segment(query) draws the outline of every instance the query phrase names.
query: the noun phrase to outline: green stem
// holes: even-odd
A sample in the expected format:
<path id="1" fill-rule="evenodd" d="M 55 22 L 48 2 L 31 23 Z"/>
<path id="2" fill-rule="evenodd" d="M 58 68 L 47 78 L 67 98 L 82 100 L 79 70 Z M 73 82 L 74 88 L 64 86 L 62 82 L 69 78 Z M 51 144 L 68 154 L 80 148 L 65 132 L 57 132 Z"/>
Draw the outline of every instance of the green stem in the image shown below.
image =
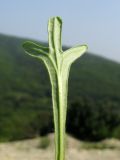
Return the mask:
<path id="1" fill-rule="evenodd" d="M 54 108 L 53 111 L 54 116 L 55 132 L 55 140 L 56 144 L 55 142 L 56 148 L 55 146 L 56 150 L 55 152 L 56 154 L 56 160 L 64 160 L 65 158 L 65 126 L 66 120 L 65 116 L 66 118 L 66 113 L 65 111 L 67 107 L 67 102 L 63 102 L 64 96 L 67 96 L 67 88 L 63 92 L 63 88 L 65 84 L 63 84 L 61 79 L 62 79 L 61 75 L 58 75 L 56 79 L 56 84 L 57 84 L 56 88 L 52 87 L 53 107 Z M 56 105 L 56 101 L 57 103 L 57 108 Z"/>

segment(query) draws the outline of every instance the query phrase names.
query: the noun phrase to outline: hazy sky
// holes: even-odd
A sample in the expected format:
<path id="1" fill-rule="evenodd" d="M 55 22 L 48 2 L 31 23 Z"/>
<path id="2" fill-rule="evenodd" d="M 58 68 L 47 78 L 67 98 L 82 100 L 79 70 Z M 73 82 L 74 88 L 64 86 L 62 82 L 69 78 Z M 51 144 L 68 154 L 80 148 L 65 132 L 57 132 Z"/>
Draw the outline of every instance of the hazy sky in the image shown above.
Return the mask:
<path id="1" fill-rule="evenodd" d="M 0 0 L 0 33 L 2 33 L 14 35 L 24 37 L 32 38 L 40 40 L 47 41 L 47 22 L 50 16 L 61 16 L 63 20 L 63 25 L 62 40 L 63 44 L 67 45 L 71 45 L 73 46 L 77 44 L 88 44 L 89 50 L 91 52 L 116 60 L 120 62 L 120 0 Z"/>

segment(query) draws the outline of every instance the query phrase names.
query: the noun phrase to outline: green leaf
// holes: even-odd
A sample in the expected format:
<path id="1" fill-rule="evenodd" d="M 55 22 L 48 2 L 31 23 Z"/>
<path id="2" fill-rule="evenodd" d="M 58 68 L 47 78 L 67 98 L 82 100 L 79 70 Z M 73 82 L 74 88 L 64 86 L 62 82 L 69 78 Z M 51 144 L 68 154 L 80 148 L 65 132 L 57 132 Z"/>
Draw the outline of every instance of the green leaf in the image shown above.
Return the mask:
<path id="1" fill-rule="evenodd" d="M 45 47 L 41 45 L 39 45 L 35 43 L 28 41 L 26 42 L 24 42 L 23 47 L 26 53 L 30 55 L 31 56 L 39 58 L 48 57 L 48 53 L 49 49 L 48 47 Z"/>
<path id="2" fill-rule="evenodd" d="M 49 45 L 51 53 L 55 52 L 59 52 L 58 53 L 62 51 L 61 42 L 61 33 L 62 25 L 62 21 L 60 17 L 53 17 L 55 18 L 50 18 L 48 24 L 48 31 L 49 41 Z"/>
<path id="3" fill-rule="evenodd" d="M 87 46 L 85 45 L 81 45 L 74 47 L 65 51 L 63 55 L 64 62 L 66 65 L 66 63 L 70 65 L 71 64 L 77 59 L 82 56 L 87 49 Z"/>

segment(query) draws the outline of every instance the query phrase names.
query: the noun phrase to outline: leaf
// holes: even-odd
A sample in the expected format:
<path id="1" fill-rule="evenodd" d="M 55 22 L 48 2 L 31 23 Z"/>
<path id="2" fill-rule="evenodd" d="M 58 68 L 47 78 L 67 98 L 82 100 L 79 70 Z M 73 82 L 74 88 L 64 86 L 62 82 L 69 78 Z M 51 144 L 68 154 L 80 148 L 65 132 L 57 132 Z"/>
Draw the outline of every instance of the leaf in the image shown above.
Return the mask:
<path id="1" fill-rule="evenodd" d="M 52 17 L 54 18 L 50 18 L 48 24 L 48 33 L 49 43 L 49 47 L 50 53 L 52 57 L 55 61 L 56 66 L 58 67 L 59 63 L 58 61 L 60 61 L 57 59 L 60 59 L 60 54 L 62 53 L 61 40 L 61 33 L 62 25 L 62 21 L 60 17 Z"/>
<path id="2" fill-rule="evenodd" d="M 66 64 L 70 65 L 77 59 L 81 56 L 82 56 L 85 51 L 86 51 L 88 47 L 85 45 L 80 45 L 75 47 L 74 47 L 65 51 L 63 54 L 63 59 L 66 66 Z"/>
<path id="3" fill-rule="evenodd" d="M 39 58 L 44 59 L 44 57 L 48 57 L 48 53 L 46 53 L 50 50 L 48 49 L 50 48 L 42 46 L 32 42 L 28 41 L 26 42 L 24 42 L 23 47 L 26 53 L 30 55 L 31 56 Z"/>
<path id="4" fill-rule="evenodd" d="M 61 35 L 62 21 L 60 17 L 56 17 L 54 18 L 50 18 L 48 24 L 48 30 L 49 36 L 48 34 L 49 38 L 49 46 L 51 50 L 51 53 L 55 51 L 56 52 L 60 52 L 62 50 L 61 47 Z"/>

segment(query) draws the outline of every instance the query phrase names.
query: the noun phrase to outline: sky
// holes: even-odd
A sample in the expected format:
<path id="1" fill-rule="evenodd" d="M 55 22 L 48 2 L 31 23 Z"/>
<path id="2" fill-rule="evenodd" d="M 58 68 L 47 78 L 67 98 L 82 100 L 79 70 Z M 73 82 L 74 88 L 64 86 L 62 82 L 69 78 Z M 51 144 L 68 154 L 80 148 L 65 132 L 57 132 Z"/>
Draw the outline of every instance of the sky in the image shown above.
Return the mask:
<path id="1" fill-rule="evenodd" d="M 99 0 L 101 1 L 95 0 L 0 0 L 0 33 L 18 36 L 20 37 L 31 38 L 38 40 L 48 42 L 47 27 L 47 22 L 50 17 L 59 16 L 63 19 L 62 38 L 62 44 L 69 46 L 74 46 L 78 44 L 88 44 L 88 51 L 108 58 L 116 61 L 120 62 L 120 0 Z"/>

